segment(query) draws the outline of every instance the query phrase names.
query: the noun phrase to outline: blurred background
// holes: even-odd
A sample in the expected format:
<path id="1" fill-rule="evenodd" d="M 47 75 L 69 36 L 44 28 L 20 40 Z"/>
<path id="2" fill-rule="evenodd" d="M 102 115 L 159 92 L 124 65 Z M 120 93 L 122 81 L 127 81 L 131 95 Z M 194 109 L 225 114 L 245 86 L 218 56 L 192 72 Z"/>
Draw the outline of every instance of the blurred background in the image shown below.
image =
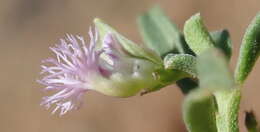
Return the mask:
<path id="1" fill-rule="evenodd" d="M 260 0 L 148 0 L 40 0 L 0 0 L 0 94 L 0 131 L 3 132 L 186 132 L 181 116 L 181 104 L 183 99 L 183 95 L 177 87 L 173 86 L 168 87 L 161 90 L 144 96 L 140 96 L 124 99 L 109 97 L 93 92 L 89 92 L 85 95 L 84 100 L 85 104 L 82 109 L 72 112 L 61 117 L 57 115 L 51 115 L 50 112 L 39 106 L 41 98 L 45 93 L 41 92 L 42 85 L 37 84 L 35 80 L 39 79 L 40 65 L 41 60 L 53 55 L 48 48 L 59 41 L 59 38 L 64 37 L 65 33 L 78 34 L 87 36 L 88 27 L 92 24 L 93 18 L 97 17 L 101 18 L 129 38 L 140 43 L 141 39 L 137 30 L 136 19 L 137 16 L 151 7 L 155 4 L 159 4 L 175 22 L 181 30 L 186 19 L 197 12 L 201 13 L 209 30 L 218 30 L 226 27 L 230 31 L 234 46 L 234 54 L 232 59 L 231 68 L 234 69 L 237 58 L 240 43 L 245 29 L 250 21 L 260 9 Z M 246 82 L 243 92 L 241 115 L 243 118 L 243 112 L 248 109 L 254 109 L 260 119 L 260 90 L 259 85 L 260 61 L 258 61 L 254 70 Z M 242 127 L 242 132 L 246 130 Z M 243 120 L 241 117 L 241 124 Z"/>

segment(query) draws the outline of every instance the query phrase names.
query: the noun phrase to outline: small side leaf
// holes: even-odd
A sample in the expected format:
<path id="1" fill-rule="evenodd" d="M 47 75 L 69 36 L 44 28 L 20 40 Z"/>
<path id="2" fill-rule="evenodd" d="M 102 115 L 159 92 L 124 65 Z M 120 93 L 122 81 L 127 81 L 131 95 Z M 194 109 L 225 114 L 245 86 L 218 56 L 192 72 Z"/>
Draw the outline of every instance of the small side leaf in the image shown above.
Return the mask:
<path id="1" fill-rule="evenodd" d="M 188 74 L 189 74 L 189 78 L 186 78 L 179 80 L 176 82 L 177 84 L 180 88 L 184 94 L 186 94 L 191 90 L 197 87 L 198 86 L 198 82 L 196 80 L 197 75 L 196 66 L 196 57 L 193 56 L 188 54 L 168 54 L 164 59 L 164 65 L 165 69 L 172 70 L 179 70 Z"/>
<path id="2" fill-rule="evenodd" d="M 220 31 L 211 32 L 210 34 L 213 39 L 215 45 L 214 46 L 222 51 L 229 60 L 232 54 L 232 45 L 229 33 L 227 30 L 222 30 Z"/>
<path id="3" fill-rule="evenodd" d="M 199 13 L 190 18 L 190 19 L 185 22 L 184 29 L 184 33 L 185 39 L 191 49 L 198 55 L 202 53 L 204 51 L 212 47 L 214 47 L 214 42 L 209 33 L 204 25 L 201 17 Z"/>
<path id="4" fill-rule="evenodd" d="M 139 26 L 139 29 L 144 41 L 147 46 L 155 51 L 161 56 L 165 55 L 167 53 L 172 52 L 179 53 L 183 53 L 184 51 L 181 44 L 181 34 L 178 29 L 176 25 L 171 22 L 170 20 L 159 7 L 156 6 L 145 13 L 141 16 L 139 16 L 137 21 Z"/>
<path id="5" fill-rule="evenodd" d="M 198 77 L 200 81 L 200 86 L 201 88 L 205 88 L 220 89 L 218 88 L 225 89 L 229 89 L 234 87 L 234 83 L 232 74 L 230 72 L 228 66 L 227 61 L 222 54 L 218 50 L 214 49 L 210 49 L 205 52 L 198 57 L 197 65 Z"/>
<path id="6" fill-rule="evenodd" d="M 198 89 L 194 91 L 193 91 L 189 94 L 187 96 L 184 101 L 183 108 L 183 116 L 185 124 L 189 132 L 218 132 L 217 130 L 216 123 L 216 119 L 215 115 L 217 111 L 217 107 L 215 100 L 214 95 L 205 89 Z"/>
<path id="7" fill-rule="evenodd" d="M 235 77 L 236 83 L 241 84 L 243 83 L 253 68 L 254 65 L 256 61 L 259 56 L 260 50 L 260 11 L 248 27 L 245 33 L 240 50 L 238 61 L 235 72 Z"/>
<path id="8" fill-rule="evenodd" d="M 130 40 L 129 40 L 120 34 L 115 30 L 113 28 L 106 24 L 101 20 L 97 18 L 94 20 L 95 25 L 98 30 L 100 37 L 101 41 L 103 41 L 104 36 L 108 33 L 113 33 L 117 38 L 120 43 L 124 49 L 126 51 L 130 54 L 129 55 L 141 58 L 147 59 L 157 64 L 162 64 L 162 60 L 161 60 L 160 56 L 159 56 L 153 51 L 149 50 L 144 47 L 141 47 Z"/>
<path id="9" fill-rule="evenodd" d="M 196 66 L 196 57 L 193 56 L 188 54 L 168 54 L 164 59 L 164 65 L 165 69 L 173 69 L 182 71 L 187 73 L 191 75 L 189 76 L 195 78 L 197 77 Z"/>

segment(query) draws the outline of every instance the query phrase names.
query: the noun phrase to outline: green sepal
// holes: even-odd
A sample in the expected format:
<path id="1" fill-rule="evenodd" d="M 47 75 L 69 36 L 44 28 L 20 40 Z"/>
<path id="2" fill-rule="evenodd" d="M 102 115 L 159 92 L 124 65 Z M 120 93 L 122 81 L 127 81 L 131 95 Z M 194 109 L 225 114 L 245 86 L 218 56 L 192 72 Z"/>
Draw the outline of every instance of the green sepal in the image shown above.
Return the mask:
<path id="1" fill-rule="evenodd" d="M 188 73 L 178 70 L 174 69 L 169 69 L 159 68 L 157 69 L 153 72 L 153 76 L 156 81 L 160 83 L 156 86 L 148 89 L 144 89 L 146 90 L 142 93 L 144 94 L 159 90 L 164 87 L 170 84 L 177 83 L 175 82 L 181 79 L 186 78 L 190 76 Z"/>
<path id="2" fill-rule="evenodd" d="M 232 45 L 229 32 L 227 31 L 229 30 L 224 30 L 226 29 L 218 31 L 210 32 L 210 34 L 214 42 L 214 46 L 222 51 L 228 59 L 230 59 L 232 54 Z"/>
<path id="3" fill-rule="evenodd" d="M 185 99 L 183 105 L 183 116 L 186 127 L 187 128 L 189 132 L 218 132 L 217 129 L 216 122 L 216 118 L 215 114 L 217 113 L 217 106 L 215 98 L 213 94 L 207 90 L 205 89 L 200 89 L 200 88 L 190 92 Z"/>
<path id="4" fill-rule="evenodd" d="M 246 30 L 246 31 L 243 38 L 240 50 L 238 61 L 235 72 L 235 77 L 236 83 L 241 84 L 243 83 L 249 74 L 251 72 L 256 61 L 259 56 L 260 50 L 260 12 L 259 12 L 251 23 Z"/>
<path id="5" fill-rule="evenodd" d="M 101 20 L 97 18 L 94 20 L 95 25 L 98 30 L 100 37 L 100 41 L 102 42 L 104 38 L 104 36 L 108 33 L 113 33 L 116 37 L 119 42 L 122 46 L 124 50 L 128 52 L 128 54 L 132 56 L 149 60 L 154 63 L 157 64 L 161 65 L 162 64 L 162 60 L 161 60 L 160 56 L 159 56 L 153 51 L 141 46 L 136 44 L 130 40 L 127 39 L 127 38 L 120 34 L 115 30 L 113 28 L 106 24 Z"/>
<path id="6" fill-rule="evenodd" d="M 212 47 L 214 47 L 214 42 L 206 28 L 199 13 L 197 13 L 188 20 L 185 22 L 184 29 L 184 33 L 185 39 L 187 43 L 192 50 L 194 52 L 198 55 L 202 53 L 204 51 Z"/>
<path id="7" fill-rule="evenodd" d="M 166 54 L 170 52 L 179 53 L 184 53 L 184 50 L 182 46 L 181 33 L 178 29 L 176 25 L 173 23 L 171 21 L 158 6 L 157 6 L 153 8 L 149 10 L 149 11 L 138 17 L 137 21 L 139 26 L 139 29 L 144 41 L 147 46 L 148 47 L 157 52 L 160 56 L 164 56 Z"/>

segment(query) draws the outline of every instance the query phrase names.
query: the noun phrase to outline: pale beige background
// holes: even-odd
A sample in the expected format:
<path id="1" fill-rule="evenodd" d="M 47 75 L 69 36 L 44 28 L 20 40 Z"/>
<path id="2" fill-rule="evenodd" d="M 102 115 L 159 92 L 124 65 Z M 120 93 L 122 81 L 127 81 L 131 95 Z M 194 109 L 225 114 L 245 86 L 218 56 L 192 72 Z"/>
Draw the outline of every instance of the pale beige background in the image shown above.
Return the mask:
<path id="1" fill-rule="evenodd" d="M 99 17 L 105 20 L 131 39 L 137 42 L 141 42 L 135 21 L 136 16 L 156 3 L 161 5 L 172 19 L 174 19 L 178 26 L 182 28 L 184 21 L 197 12 L 201 12 L 206 24 L 210 30 L 215 30 L 223 28 L 227 28 L 231 31 L 234 47 L 234 54 L 231 66 L 233 70 L 237 58 L 238 50 L 243 33 L 249 22 L 260 8 L 260 0 L 254 0 L 156 0 L 67 0 L 0 0 L 0 93 L 0 131 L 3 132 L 186 132 L 181 117 L 181 103 L 183 96 L 179 90 L 174 86 L 165 88 L 160 91 L 141 97 L 139 96 L 125 99 L 121 99 L 109 97 L 93 92 L 87 93 L 84 99 L 85 103 L 84 107 L 78 111 L 73 112 L 61 117 L 51 114 L 38 105 L 43 94 L 40 90 L 43 86 L 39 85 L 34 81 L 39 78 L 40 64 L 40 60 L 49 57 L 51 53 L 48 48 L 58 41 L 65 33 L 80 34 L 85 36 L 93 18 Z M 243 90 L 242 113 L 245 109 L 254 108 L 260 118 L 260 87 L 259 89 L 260 81 L 260 70 L 258 61 L 255 69 L 246 82 L 245 88 Z"/>

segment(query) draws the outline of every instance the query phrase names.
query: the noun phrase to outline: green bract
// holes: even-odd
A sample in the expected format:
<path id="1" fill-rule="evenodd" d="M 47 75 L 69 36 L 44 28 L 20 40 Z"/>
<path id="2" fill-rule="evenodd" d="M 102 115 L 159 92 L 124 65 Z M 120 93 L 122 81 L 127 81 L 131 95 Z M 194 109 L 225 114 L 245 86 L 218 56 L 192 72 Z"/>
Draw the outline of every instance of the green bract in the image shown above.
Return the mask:
<path id="1" fill-rule="evenodd" d="M 103 22 L 103 21 L 99 19 L 95 19 L 94 21 L 95 25 L 98 30 L 100 35 L 101 41 L 103 41 L 104 37 L 107 33 L 112 33 L 116 35 L 116 37 L 124 49 L 125 50 L 132 56 L 133 56 L 149 60 L 156 64 L 161 64 L 162 62 L 161 58 L 157 55 L 153 51 L 141 46 L 136 44 L 130 40 L 126 38 L 122 35 L 120 34 L 111 27 Z"/>

